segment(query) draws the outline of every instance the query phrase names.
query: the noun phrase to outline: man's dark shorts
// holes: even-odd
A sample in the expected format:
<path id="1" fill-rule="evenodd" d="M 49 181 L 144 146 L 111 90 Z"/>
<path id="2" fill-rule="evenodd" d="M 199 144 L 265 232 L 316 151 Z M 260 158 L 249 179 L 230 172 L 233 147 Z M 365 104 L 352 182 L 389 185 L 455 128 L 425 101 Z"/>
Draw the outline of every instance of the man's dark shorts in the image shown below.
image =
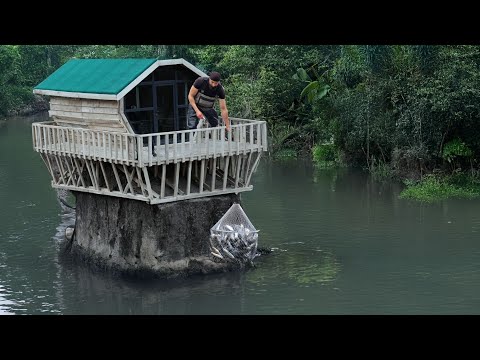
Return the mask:
<path id="1" fill-rule="evenodd" d="M 219 120 L 217 112 L 213 108 L 211 109 L 205 110 L 201 110 L 204 115 L 207 119 L 210 127 L 214 127 L 218 126 L 219 122 Z M 194 129 L 197 127 L 199 120 L 192 106 L 190 105 L 189 104 L 187 116 L 188 118 L 188 128 L 190 129 Z"/>

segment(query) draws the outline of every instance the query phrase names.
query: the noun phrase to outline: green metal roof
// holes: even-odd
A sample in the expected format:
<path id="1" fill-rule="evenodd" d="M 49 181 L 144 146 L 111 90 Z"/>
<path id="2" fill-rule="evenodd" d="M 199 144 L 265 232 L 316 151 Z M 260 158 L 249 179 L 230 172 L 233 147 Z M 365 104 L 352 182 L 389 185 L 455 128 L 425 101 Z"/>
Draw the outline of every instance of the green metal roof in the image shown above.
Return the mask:
<path id="1" fill-rule="evenodd" d="M 70 92 L 102 94 L 111 94 L 116 95 L 156 61 L 156 59 L 71 59 L 34 88 L 36 90 L 46 90 Z"/>

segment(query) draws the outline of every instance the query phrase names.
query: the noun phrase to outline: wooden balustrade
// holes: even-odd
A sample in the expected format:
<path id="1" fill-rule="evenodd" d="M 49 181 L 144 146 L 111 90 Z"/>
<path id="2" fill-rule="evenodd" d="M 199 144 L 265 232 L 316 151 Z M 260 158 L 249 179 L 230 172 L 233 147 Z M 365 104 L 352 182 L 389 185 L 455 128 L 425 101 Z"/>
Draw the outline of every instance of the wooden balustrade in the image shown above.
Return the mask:
<path id="1" fill-rule="evenodd" d="M 267 150 L 266 122 L 246 119 L 231 118 L 231 132 L 226 132 L 225 127 L 219 127 L 148 134 L 133 134 L 60 126 L 51 121 L 32 124 L 33 147 L 42 157 L 52 177 L 52 187 L 143 200 L 153 204 L 207 196 L 252 190 L 250 183 L 252 175 L 258 165 L 262 152 Z"/>

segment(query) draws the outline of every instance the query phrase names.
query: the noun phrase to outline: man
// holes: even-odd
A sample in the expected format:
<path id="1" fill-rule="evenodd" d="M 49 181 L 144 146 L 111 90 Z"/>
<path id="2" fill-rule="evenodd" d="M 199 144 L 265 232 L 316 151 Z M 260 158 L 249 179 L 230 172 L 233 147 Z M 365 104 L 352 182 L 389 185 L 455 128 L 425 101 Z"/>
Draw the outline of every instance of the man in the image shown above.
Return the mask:
<path id="1" fill-rule="evenodd" d="M 200 77 L 195 81 L 190 90 L 188 96 L 189 103 L 188 114 L 188 125 L 189 129 L 195 129 L 197 126 L 200 119 L 206 118 L 212 127 L 218 126 L 218 115 L 214 108 L 215 101 L 218 97 L 221 113 L 221 115 L 226 127 L 227 131 L 230 131 L 230 120 L 229 120 L 225 97 L 225 91 L 220 81 L 220 74 L 217 72 L 211 72 L 209 77 Z"/>

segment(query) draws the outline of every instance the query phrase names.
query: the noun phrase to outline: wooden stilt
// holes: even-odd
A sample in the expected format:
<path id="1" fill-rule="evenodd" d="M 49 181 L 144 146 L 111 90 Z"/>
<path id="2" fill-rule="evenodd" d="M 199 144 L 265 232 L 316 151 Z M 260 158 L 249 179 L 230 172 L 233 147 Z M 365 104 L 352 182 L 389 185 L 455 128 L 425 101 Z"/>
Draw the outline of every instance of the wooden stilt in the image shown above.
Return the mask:
<path id="1" fill-rule="evenodd" d="M 205 159 L 202 159 L 201 162 L 200 180 L 199 191 L 201 193 L 203 193 L 203 188 L 205 172 Z"/>
<path id="2" fill-rule="evenodd" d="M 213 162 L 212 169 L 211 187 L 211 191 L 213 191 L 215 190 L 216 174 L 216 166 L 217 158 L 215 157 L 212 162 Z"/>
<path id="3" fill-rule="evenodd" d="M 162 170 L 161 187 L 160 197 L 162 200 L 165 196 L 165 187 L 166 173 L 167 169 L 166 164 L 163 164 L 162 166 Z"/>
<path id="4" fill-rule="evenodd" d="M 187 180 L 187 184 L 186 193 L 188 196 L 190 193 L 191 187 L 191 183 L 192 165 L 192 161 L 189 161 L 188 164 Z"/>
<path id="5" fill-rule="evenodd" d="M 230 156 L 228 156 L 227 155 L 226 160 L 224 171 L 223 186 L 223 190 L 226 190 L 227 182 L 229 162 L 230 160 Z"/>
<path id="6" fill-rule="evenodd" d="M 112 189 L 109 183 L 104 167 L 103 162 L 100 162 L 100 166 L 103 176 L 106 186 L 108 190 L 108 191 L 112 191 Z"/>
<path id="7" fill-rule="evenodd" d="M 177 196 L 179 192 L 179 177 L 180 163 L 176 163 L 175 166 L 175 176 L 174 195 L 172 196 Z"/>
<path id="8" fill-rule="evenodd" d="M 235 185 L 235 189 L 239 188 L 238 187 L 240 173 L 241 165 L 241 155 L 238 155 L 236 156 L 237 160 L 236 168 Z"/>
<path id="9" fill-rule="evenodd" d="M 150 181 L 148 171 L 146 167 L 144 167 L 142 168 L 146 184 L 146 187 L 149 199 L 150 198 L 152 198 L 152 190 Z"/>
<path id="10" fill-rule="evenodd" d="M 140 168 L 136 167 L 133 168 L 137 171 L 136 172 L 138 181 L 137 184 L 139 184 L 139 185 L 141 189 L 142 194 L 145 194 L 145 187 L 143 183 L 142 176 L 141 171 L 140 173 Z M 145 169 L 144 167 L 143 169 Z"/>

